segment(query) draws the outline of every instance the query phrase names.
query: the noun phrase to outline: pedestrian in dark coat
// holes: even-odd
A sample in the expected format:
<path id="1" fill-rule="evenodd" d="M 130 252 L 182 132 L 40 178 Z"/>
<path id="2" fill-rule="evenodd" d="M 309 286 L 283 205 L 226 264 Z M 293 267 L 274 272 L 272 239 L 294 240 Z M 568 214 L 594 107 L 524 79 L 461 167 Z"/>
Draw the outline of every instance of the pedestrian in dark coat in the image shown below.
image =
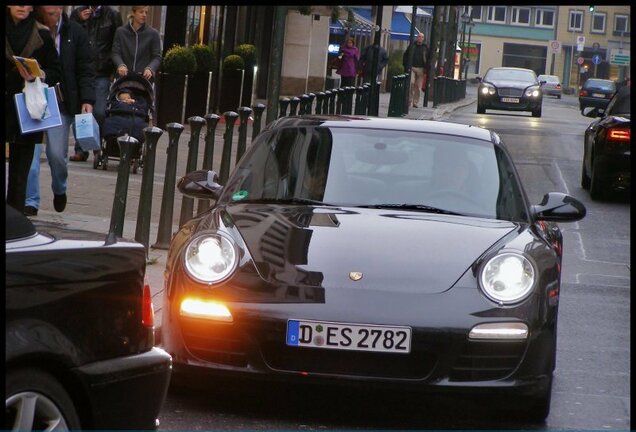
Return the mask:
<path id="1" fill-rule="evenodd" d="M 377 80 L 379 79 L 383 69 L 387 64 L 389 58 L 386 49 L 378 44 L 366 46 L 362 51 L 358 65 L 358 69 L 363 72 L 363 82 L 371 82 L 374 52 L 374 46 L 378 51 Z"/>
<path id="2" fill-rule="evenodd" d="M 149 81 L 153 79 L 161 64 L 161 42 L 159 32 L 145 23 L 149 8 L 148 6 L 133 6 L 128 23 L 118 28 L 115 34 L 112 51 L 112 61 L 116 65 L 118 77 L 122 77 L 131 72 L 142 74 Z"/>
<path id="3" fill-rule="evenodd" d="M 6 202 L 17 210 L 23 212 L 24 208 L 28 173 L 33 157 L 35 143 L 42 142 L 43 132 L 38 132 L 22 135 L 20 131 L 14 99 L 14 95 L 23 91 L 25 80 L 31 81 L 36 78 L 27 73 L 17 70 L 12 55 L 36 59 L 45 74 L 44 82 L 53 87 L 61 78 L 61 69 L 56 49 L 48 28 L 42 25 L 35 20 L 32 6 L 7 6 L 5 25 L 5 142 L 9 143 L 9 160 L 7 193 Z"/>
<path id="4" fill-rule="evenodd" d="M 52 180 L 51 184 L 54 196 L 54 209 L 59 212 L 65 210 L 68 171 L 67 160 L 68 154 L 69 130 L 73 123 L 75 114 L 92 113 L 95 100 L 95 76 L 94 63 L 87 32 L 84 28 L 64 15 L 62 6 L 36 6 L 36 14 L 37 20 L 49 28 L 57 46 L 62 70 L 62 78 L 60 82 L 63 102 L 60 106 L 62 125 L 46 131 L 47 140 L 46 153 Z M 30 215 L 37 215 L 40 203 L 40 165 L 39 161 L 43 146 L 36 146 L 34 156 L 29 175 L 25 212 Z"/>
<path id="5" fill-rule="evenodd" d="M 94 57 L 96 78 L 95 83 L 96 100 L 93 109 L 93 113 L 100 127 L 101 134 L 106 114 L 106 107 L 111 83 L 115 72 L 115 68 L 111 58 L 113 41 L 116 29 L 123 24 L 121 13 L 109 6 L 99 6 L 79 6 L 72 11 L 70 19 L 78 23 L 87 30 L 91 47 Z M 86 161 L 88 157 L 88 152 L 84 152 L 76 142 L 75 149 L 75 154 L 70 157 L 70 161 Z"/>

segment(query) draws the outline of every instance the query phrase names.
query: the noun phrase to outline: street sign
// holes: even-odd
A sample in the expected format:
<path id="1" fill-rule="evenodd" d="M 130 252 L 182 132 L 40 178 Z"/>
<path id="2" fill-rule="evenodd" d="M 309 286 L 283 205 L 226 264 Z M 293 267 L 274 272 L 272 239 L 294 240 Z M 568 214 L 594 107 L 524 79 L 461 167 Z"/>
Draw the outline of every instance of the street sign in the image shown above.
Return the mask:
<path id="1" fill-rule="evenodd" d="M 584 62 L 584 58 L 582 57 L 578 57 L 577 60 L 577 64 L 582 65 Z"/>
<path id="2" fill-rule="evenodd" d="M 559 54 L 561 51 L 561 42 L 557 40 L 551 40 L 550 43 L 550 48 L 552 53 L 555 54 Z"/>
<path id="3" fill-rule="evenodd" d="M 585 43 L 585 36 L 577 36 L 576 43 L 580 45 L 584 45 Z"/>
<path id="4" fill-rule="evenodd" d="M 630 51 L 617 49 L 612 49 L 610 52 L 610 64 L 622 66 L 630 66 Z"/>
<path id="5" fill-rule="evenodd" d="M 601 57 L 598 55 L 594 55 L 592 58 L 592 60 L 593 64 L 597 65 L 601 63 Z"/>

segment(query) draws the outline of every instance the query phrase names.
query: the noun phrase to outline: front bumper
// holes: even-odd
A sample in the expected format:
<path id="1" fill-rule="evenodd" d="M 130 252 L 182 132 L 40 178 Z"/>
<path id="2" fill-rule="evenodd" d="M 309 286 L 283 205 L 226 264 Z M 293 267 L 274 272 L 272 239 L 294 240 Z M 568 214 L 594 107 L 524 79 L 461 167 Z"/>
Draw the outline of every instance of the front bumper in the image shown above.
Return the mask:
<path id="1" fill-rule="evenodd" d="M 163 349 L 155 347 L 145 353 L 101 361 L 79 367 L 72 370 L 82 383 L 89 400 L 92 421 L 91 429 L 111 430 L 116 429 L 156 429 L 158 416 L 168 390 L 172 367 L 172 359 Z"/>
<path id="2" fill-rule="evenodd" d="M 421 391 L 479 392 L 485 389 L 533 396 L 545 390 L 554 366 L 556 322 L 556 308 L 543 309 L 537 296 L 504 319 L 490 308 L 484 308 L 484 299 L 476 290 L 454 289 L 446 293 L 432 296 L 425 313 L 419 308 L 403 308 L 403 321 L 390 323 L 396 325 L 412 325 L 412 349 L 410 355 L 289 347 L 285 344 L 287 319 L 316 319 L 315 312 L 318 305 L 274 305 L 238 304 L 228 305 L 235 318 L 232 324 L 179 317 L 173 306 L 167 307 L 162 328 L 164 348 L 174 356 L 175 374 L 197 371 L 228 377 L 297 382 L 346 382 L 363 386 L 392 387 Z M 529 320 L 530 337 L 521 341 L 469 341 L 468 332 L 477 323 L 522 321 L 518 317 L 528 310 L 537 310 Z M 332 314 L 324 321 L 365 322 L 347 315 L 338 317 Z M 417 309 L 420 317 L 419 321 L 413 320 Z M 452 310 L 452 314 L 442 312 Z"/>
<path id="3" fill-rule="evenodd" d="M 485 109 L 491 109 L 515 111 L 535 111 L 541 108 L 542 104 L 542 98 L 532 98 L 523 97 L 515 98 L 520 101 L 517 103 L 506 102 L 501 99 L 503 98 L 496 95 L 492 96 L 484 96 L 480 95 L 478 99 L 478 104 Z"/>

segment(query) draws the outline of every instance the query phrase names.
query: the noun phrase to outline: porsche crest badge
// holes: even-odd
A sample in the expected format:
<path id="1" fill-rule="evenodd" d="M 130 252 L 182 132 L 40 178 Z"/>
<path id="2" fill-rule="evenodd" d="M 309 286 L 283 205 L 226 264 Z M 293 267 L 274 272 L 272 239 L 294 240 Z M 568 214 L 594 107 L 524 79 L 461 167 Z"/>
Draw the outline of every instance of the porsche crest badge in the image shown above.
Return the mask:
<path id="1" fill-rule="evenodd" d="M 363 273 L 361 272 L 350 272 L 349 274 L 349 278 L 354 281 L 358 281 L 363 278 Z"/>

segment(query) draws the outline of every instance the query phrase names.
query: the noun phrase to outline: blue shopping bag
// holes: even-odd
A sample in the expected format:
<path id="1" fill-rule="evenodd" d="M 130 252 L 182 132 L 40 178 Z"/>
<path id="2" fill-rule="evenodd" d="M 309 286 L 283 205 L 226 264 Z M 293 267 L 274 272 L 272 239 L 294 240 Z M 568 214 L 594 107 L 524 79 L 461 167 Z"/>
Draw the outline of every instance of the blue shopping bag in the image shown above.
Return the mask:
<path id="1" fill-rule="evenodd" d="M 55 89 L 51 87 L 47 87 L 46 90 L 48 109 L 51 115 L 45 119 L 41 120 L 37 119 L 32 119 L 27 109 L 24 93 L 18 93 L 14 95 L 15 102 L 21 134 L 27 134 L 41 131 L 62 125 L 62 121 L 55 91 Z"/>
<path id="2" fill-rule="evenodd" d="M 100 143 L 100 135 L 99 126 L 91 112 L 90 113 L 80 114 L 75 115 L 74 128 L 75 126 L 75 138 L 82 150 L 86 151 L 101 150 Z"/>

